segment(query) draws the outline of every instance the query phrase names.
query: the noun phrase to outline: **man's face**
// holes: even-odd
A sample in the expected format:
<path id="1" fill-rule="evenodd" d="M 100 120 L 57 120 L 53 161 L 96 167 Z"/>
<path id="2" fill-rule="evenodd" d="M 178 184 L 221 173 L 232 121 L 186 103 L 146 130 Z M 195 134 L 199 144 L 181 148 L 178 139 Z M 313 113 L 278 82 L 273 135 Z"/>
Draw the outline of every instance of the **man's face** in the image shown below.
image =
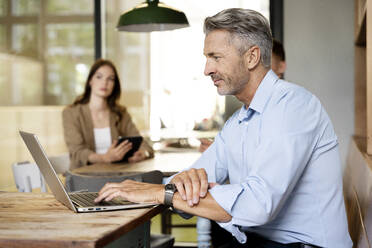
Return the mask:
<path id="1" fill-rule="evenodd" d="M 205 37 L 204 48 L 204 54 L 207 59 L 204 72 L 205 76 L 210 76 L 217 88 L 218 93 L 221 95 L 235 95 L 241 92 L 247 84 L 249 80 L 249 71 L 246 67 L 243 57 L 239 53 L 237 49 L 231 41 L 229 32 L 222 30 L 216 30 L 211 32 Z"/>

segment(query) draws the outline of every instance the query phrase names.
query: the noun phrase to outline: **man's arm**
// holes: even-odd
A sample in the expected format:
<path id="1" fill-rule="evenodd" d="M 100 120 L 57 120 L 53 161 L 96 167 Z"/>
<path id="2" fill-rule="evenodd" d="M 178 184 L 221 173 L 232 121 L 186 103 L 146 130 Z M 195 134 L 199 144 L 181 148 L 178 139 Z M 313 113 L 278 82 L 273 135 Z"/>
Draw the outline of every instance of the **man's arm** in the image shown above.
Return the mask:
<path id="1" fill-rule="evenodd" d="M 189 214 L 195 215 L 209 219 L 219 222 L 229 222 L 232 218 L 214 199 L 210 193 L 207 193 L 206 197 L 200 199 L 198 204 L 190 207 L 187 202 L 183 200 L 178 192 L 173 196 L 173 205 L 175 209 L 180 210 Z"/>
<path id="2" fill-rule="evenodd" d="M 164 204 L 164 193 L 165 195 L 164 185 L 158 184 L 143 183 L 131 180 L 126 180 L 120 183 L 108 183 L 100 190 L 99 195 L 95 201 L 98 202 L 102 200 L 108 201 L 116 197 L 120 197 L 133 202 L 144 203 Z M 204 198 L 200 198 L 198 204 L 190 206 L 186 201 L 182 200 L 181 196 L 177 191 L 173 198 L 173 206 L 177 209 L 190 214 L 200 216 L 220 222 L 227 222 L 231 220 L 231 217 L 214 199 L 208 192 Z"/>
<path id="3" fill-rule="evenodd" d="M 218 151 L 215 144 L 223 141 L 217 137 L 217 142 L 213 143 L 209 149 L 193 164 L 192 168 L 179 173 L 169 180 L 176 185 L 178 192 L 174 197 L 173 204 L 175 208 L 190 214 L 196 215 L 223 222 L 231 220 L 231 216 L 219 205 L 208 191 L 208 187 L 214 183 L 223 183 L 227 177 L 227 170 L 220 165 L 226 164 L 222 161 L 224 153 L 223 146 L 220 146 Z M 115 197 L 121 197 L 133 202 L 163 204 L 164 202 L 164 185 L 141 183 L 129 180 L 118 183 L 108 183 L 101 189 L 97 198 L 96 202 L 103 200 L 109 201 Z"/>

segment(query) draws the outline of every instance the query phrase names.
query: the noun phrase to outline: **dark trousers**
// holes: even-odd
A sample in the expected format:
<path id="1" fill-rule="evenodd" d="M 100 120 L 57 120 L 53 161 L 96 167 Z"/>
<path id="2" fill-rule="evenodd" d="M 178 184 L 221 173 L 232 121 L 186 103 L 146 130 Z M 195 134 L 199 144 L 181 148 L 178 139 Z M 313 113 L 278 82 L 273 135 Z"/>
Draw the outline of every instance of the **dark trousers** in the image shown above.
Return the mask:
<path id="1" fill-rule="evenodd" d="M 229 232 L 222 228 L 215 222 L 211 220 L 211 230 L 212 242 L 213 248 L 293 248 L 312 247 L 310 246 L 306 246 L 303 244 L 299 243 L 283 244 L 263 238 L 263 237 L 253 233 L 246 233 L 247 237 L 247 242 L 244 244 L 239 243 Z"/>

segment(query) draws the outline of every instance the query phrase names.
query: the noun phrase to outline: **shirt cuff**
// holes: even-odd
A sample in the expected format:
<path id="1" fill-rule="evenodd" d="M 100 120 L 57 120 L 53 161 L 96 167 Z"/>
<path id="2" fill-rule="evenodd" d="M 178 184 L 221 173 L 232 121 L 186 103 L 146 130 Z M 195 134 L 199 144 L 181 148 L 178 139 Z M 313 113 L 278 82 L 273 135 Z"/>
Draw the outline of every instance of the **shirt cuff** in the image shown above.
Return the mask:
<path id="1" fill-rule="evenodd" d="M 232 209 L 238 197 L 243 190 L 240 184 L 228 184 L 226 185 L 217 185 L 210 189 L 209 192 L 217 203 L 226 211 L 233 217 L 230 222 L 223 223 L 221 222 L 217 222 L 221 227 L 228 231 L 241 243 L 246 243 L 247 239 L 245 233 L 240 231 L 238 226 L 233 224 L 234 222 L 234 218 L 232 214 Z"/>
<path id="2" fill-rule="evenodd" d="M 210 189 L 209 192 L 217 203 L 226 211 L 231 215 L 232 215 L 232 209 L 238 197 L 243 190 L 243 188 L 238 184 L 227 184 L 225 185 L 217 185 Z"/>

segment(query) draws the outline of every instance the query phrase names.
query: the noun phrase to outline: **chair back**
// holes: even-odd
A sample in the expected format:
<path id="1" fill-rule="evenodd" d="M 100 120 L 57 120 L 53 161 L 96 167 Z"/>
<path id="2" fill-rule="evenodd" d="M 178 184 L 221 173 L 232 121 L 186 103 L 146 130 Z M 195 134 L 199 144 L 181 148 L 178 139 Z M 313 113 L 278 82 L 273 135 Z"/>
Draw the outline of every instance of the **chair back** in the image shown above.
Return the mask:
<path id="1" fill-rule="evenodd" d="M 64 154 L 56 156 L 51 156 L 48 158 L 57 174 L 63 174 L 67 171 L 69 170 L 70 162 L 69 154 L 67 153 L 65 154 Z"/>
<path id="2" fill-rule="evenodd" d="M 14 163 L 12 166 L 13 174 L 15 183 L 17 188 L 19 192 L 32 192 L 32 190 L 36 188 L 40 188 L 41 192 L 46 192 L 46 186 L 45 181 L 39 169 L 35 163 L 31 163 L 27 161 L 26 162 Z"/>

